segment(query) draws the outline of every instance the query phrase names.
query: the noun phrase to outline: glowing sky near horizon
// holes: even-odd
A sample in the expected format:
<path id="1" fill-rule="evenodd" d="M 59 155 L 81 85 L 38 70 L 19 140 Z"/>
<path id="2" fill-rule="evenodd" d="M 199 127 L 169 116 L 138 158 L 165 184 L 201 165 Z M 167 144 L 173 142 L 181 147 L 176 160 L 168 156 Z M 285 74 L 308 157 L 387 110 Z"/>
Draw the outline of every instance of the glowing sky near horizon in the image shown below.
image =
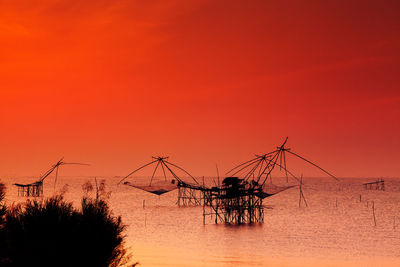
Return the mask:
<path id="1" fill-rule="evenodd" d="M 311 159 L 338 176 L 400 176 L 400 1 L 11 1 L 7 0 L 0 3 L 0 176 L 38 175 L 62 156 L 70 160 L 92 163 L 91 168 L 65 171 L 71 175 L 125 175 L 138 166 L 150 160 L 152 155 L 166 155 L 195 175 L 214 175 L 216 162 L 223 171 L 259 153 L 271 151 L 289 135 L 289 146 L 295 151 Z"/>

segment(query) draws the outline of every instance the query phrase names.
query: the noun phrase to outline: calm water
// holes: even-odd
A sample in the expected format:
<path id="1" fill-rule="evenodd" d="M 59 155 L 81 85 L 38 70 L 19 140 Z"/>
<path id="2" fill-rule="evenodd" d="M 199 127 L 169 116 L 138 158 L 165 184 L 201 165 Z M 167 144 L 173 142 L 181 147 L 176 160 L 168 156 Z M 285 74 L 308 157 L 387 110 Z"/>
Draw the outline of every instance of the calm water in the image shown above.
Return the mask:
<path id="1" fill-rule="evenodd" d="M 116 184 L 119 178 L 104 177 L 108 191 L 111 191 L 110 203 L 114 213 L 122 216 L 124 222 L 127 226 L 127 245 L 131 250 L 135 260 L 139 261 L 142 266 L 353 266 L 357 264 L 361 266 L 400 266 L 400 179 L 385 179 L 386 191 L 364 190 L 361 184 L 375 179 L 346 178 L 338 182 L 330 179 L 309 178 L 304 180 L 306 185 L 304 191 L 309 207 L 298 207 L 299 193 L 297 188 L 290 189 L 272 197 L 265 199 L 265 215 L 263 224 L 236 226 L 216 225 L 209 219 L 203 226 L 202 207 L 179 207 L 175 205 L 177 198 L 177 190 L 165 194 L 160 197 L 131 187 Z M 50 196 L 67 188 L 65 198 L 78 205 L 83 194 L 82 184 L 88 180 L 94 181 L 93 178 L 60 177 L 54 190 L 54 178 L 47 179 L 44 186 L 45 196 Z M 15 179 L 5 178 L 1 179 L 7 186 L 6 200 L 8 204 L 23 201 L 23 197 L 17 197 L 17 189 L 10 184 L 17 181 L 21 183 L 35 181 L 35 178 L 22 178 Z M 373 226 L 372 201 L 374 202 L 377 226 Z M 273 183 L 284 184 L 284 182 L 275 179 Z M 143 209 L 143 199 L 146 205 Z"/>

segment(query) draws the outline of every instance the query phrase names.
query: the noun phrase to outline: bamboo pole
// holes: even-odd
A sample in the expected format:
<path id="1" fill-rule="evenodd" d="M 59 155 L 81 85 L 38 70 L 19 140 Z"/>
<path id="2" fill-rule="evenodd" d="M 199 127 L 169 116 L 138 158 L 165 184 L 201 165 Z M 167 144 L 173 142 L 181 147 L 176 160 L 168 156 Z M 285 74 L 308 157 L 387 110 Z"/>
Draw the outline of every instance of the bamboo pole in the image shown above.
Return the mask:
<path id="1" fill-rule="evenodd" d="M 375 210 L 374 205 L 374 201 L 372 201 L 372 210 L 374 222 L 374 226 L 378 225 L 376 223 Z"/>
<path id="2" fill-rule="evenodd" d="M 205 192 L 203 192 L 203 225 L 205 225 L 205 194 L 204 196 Z"/>
<path id="3" fill-rule="evenodd" d="M 302 187 L 303 183 L 302 181 L 303 177 L 301 176 L 300 180 L 299 191 L 299 209 L 301 206 L 301 200 L 302 198 L 304 202 L 306 206 L 307 208 L 308 206 L 307 202 L 303 193 Z"/>
<path id="4" fill-rule="evenodd" d="M 95 177 L 96 192 L 96 203 L 98 200 L 98 195 L 99 197 L 98 192 L 98 188 L 97 177 Z"/>

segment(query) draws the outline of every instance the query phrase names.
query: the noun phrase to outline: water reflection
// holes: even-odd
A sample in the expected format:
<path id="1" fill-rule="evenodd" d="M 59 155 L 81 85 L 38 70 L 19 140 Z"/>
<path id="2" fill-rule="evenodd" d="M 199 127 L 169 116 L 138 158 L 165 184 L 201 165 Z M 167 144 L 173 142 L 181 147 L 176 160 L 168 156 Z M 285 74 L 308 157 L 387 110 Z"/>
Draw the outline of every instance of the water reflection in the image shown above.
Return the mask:
<path id="1" fill-rule="evenodd" d="M 397 206 L 400 201 L 400 180 L 388 179 L 385 191 L 365 191 L 361 185 L 364 179 L 349 179 L 339 184 L 319 179 L 306 179 L 304 191 L 310 208 L 298 207 L 298 190 L 290 189 L 266 200 L 265 204 L 272 208 L 265 209 L 264 223 L 237 226 L 220 224 L 216 225 L 213 220 L 207 220 L 203 226 L 202 207 L 176 207 L 177 195 L 175 190 L 160 197 L 129 187 L 116 185 L 118 179 L 106 177 L 108 189 L 112 191 L 110 202 L 115 214 L 120 214 L 127 225 L 127 244 L 132 250 L 134 257 L 143 266 L 352 266 L 356 265 L 369 266 L 400 266 L 399 254 L 400 248 L 400 211 Z M 78 204 L 82 195 L 81 185 L 89 178 L 59 177 L 57 190 L 61 190 L 64 184 L 70 185 L 65 197 Z M 7 196 L 8 202 L 21 201 L 10 179 L 5 181 L 8 189 Z M 375 202 L 377 226 L 374 228 L 370 202 Z M 358 197 L 362 193 L 362 202 Z M 54 193 L 47 191 L 45 195 Z M 146 204 L 143 209 L 143 199 Z"/>

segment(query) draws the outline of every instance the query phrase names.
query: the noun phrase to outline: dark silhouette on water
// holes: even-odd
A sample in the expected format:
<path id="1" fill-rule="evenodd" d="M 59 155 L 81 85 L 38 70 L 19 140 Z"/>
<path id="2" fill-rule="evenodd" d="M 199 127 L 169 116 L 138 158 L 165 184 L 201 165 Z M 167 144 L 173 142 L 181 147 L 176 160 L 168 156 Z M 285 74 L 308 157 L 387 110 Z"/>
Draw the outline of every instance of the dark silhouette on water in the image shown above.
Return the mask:
<path id="1" fill-rule="evenodd" d="M 167 157 L 157 156 L 159 157 L 151 157 L 154 159 L 152 161 L 136 169 L 130 173 L 118 182 L 119 184 L 126 179 L 135 173 L 151 165 L 156 164 L 149 182 L 148 184 L 141 184 L 137 182 L 133 183 L 127 181 L 122 184 L 143 190 L 157 195 L 161 195 L 176 189 L 179 189 L 178 195 L 181 195 L 181 187 L 187 187 L 199 185 L 196 179 L 191 174 L 181 167 L 173 163 L 169 162 Z M 188 176 L 195 182 L 191 184 L 183 180 L 177 173 L 177 171 L 183 172 L 184 174 Z M 156 174 L 158 169 L 162 169 L 162 173 L 165 181 L 160 180 L 154 181 L 155 174 Z M 167 178 L 167 176 L 172 176 L 172 179 Z M 178 203 L 180 203 L 179 198 L 178 196 Z"/>
<path id="2" fill-rule="evenodd" d="M 51 167 L 38 181 L 28 184 L 23 184 L 15 183 L 14 185 L 18 187 L 18 196 L 25 196 L 29 197 L 31 196 L 36 197 L 43 196 L 43 181 L 54 171 L 56 171 L 55 181 L 54 186 L 55 186 L 57 181 L 59 168 L 60 166 L 69 164 L 70 165 L 88 165 L 90 164 L 76 163 L 72 163 L 62 162 L 63 158 L 61 158 L 58 162 Z"/>
<path id="3" fill-rule="evenodd" d="M 364 183 L 363 185 L 365 190 L 370 190 L 374 189 L 376 190 L 380 190 L 384 191 L 385 190 L 385 186 L 384 179 L 382 178 L 374 182 Z"/>
<path id="4" fill-rule="evenodd" d="M 302 181 L 286 168 L 286 152 L 312 165 L 338 181 L 336 177 L 309 160 L 293 152 L 285 146 L 288 139 L 287 137 L 282 144 L 276 150 L 262 155 L 258 155 L 254 158 L 238 165 L 226 173 L 228 175 L 223 181 L 221 185 L 219 184 L 213 187 L 206 186 L 203 179 L 203 185 L 199 184 L 195 178 L 182 168 L 172 163 L 168 162 L 168 157 L 153 157 L 152 161 L 136 169 L 119 181 L 119 184 L 133 174 L 152 164 L 156 164 L 155 168 L 148 184 L 134 184 L 126 181 L 124 184 L 155 194 L 160 195 L 171 191 L 178 188 L 178 205 L 203 205 L 203 223 L 205 223 L 205 217 L 210 216 L 215 218 L 215 223 L 221 222 L 239 224 L 244 223 L 263 222 L 264 214 L 263 199 L 271 196 L 298 185 L 277 186 L 272 183 L 272 171 L 277 167 L 285 172 L 287 183 L 289 176 L 300 183 L 300 194 L 306 205 L 308 205 L 302 191 Z M 189 183 L 182 180 L 171 168 L 175 167 L 191 177 L 195 183 Z M 153 183 L 156 172 L 160 165 L 164 175 L 164 181 Z M 167 182 L 166 170 L 175 178 Z M 207 213 L 206 206 L 211 208 Z M 270 183 L 266 183 L 269 179 Z"/>
<path id="5" fill-rule="evenodd" d="M 264 212 L 263 199 L 274 195 L 297 185 L 279 186 L 272 184 L 272 171 L 278 166 L 280 171 L 284 171 L 287 183 L 290 176 L 300 183 L 300 196 L 308 206 L 302 191 L 302 179 L 300 179 L 287 169 L 286 162 L 286 152 L 299 158 L 316 167 L 336 180 L 339 180 L 334 176 L 314 163 L 295 153 L 285 146 L 287 142 L 288 138 L 286 138 L 282 145 L 273 151 L 262 155 L 258 155 L 254 158 L 238 165 L 225 174 L 230 175 L 224 179 L 221 185 L 209 188 L 199 188 L 203 193 L 203 223 L 205 223 L 205 217 L 210 216 L 215 219 L 215 224 L 219 221 L 224 223 L 235 224 L 259 222 L 263 222 L 264 218 Z M 205 206 L 209 206 L 209 212 L 206 211 Z M 269 179 L 270 183 L 266 183 Z"/>

